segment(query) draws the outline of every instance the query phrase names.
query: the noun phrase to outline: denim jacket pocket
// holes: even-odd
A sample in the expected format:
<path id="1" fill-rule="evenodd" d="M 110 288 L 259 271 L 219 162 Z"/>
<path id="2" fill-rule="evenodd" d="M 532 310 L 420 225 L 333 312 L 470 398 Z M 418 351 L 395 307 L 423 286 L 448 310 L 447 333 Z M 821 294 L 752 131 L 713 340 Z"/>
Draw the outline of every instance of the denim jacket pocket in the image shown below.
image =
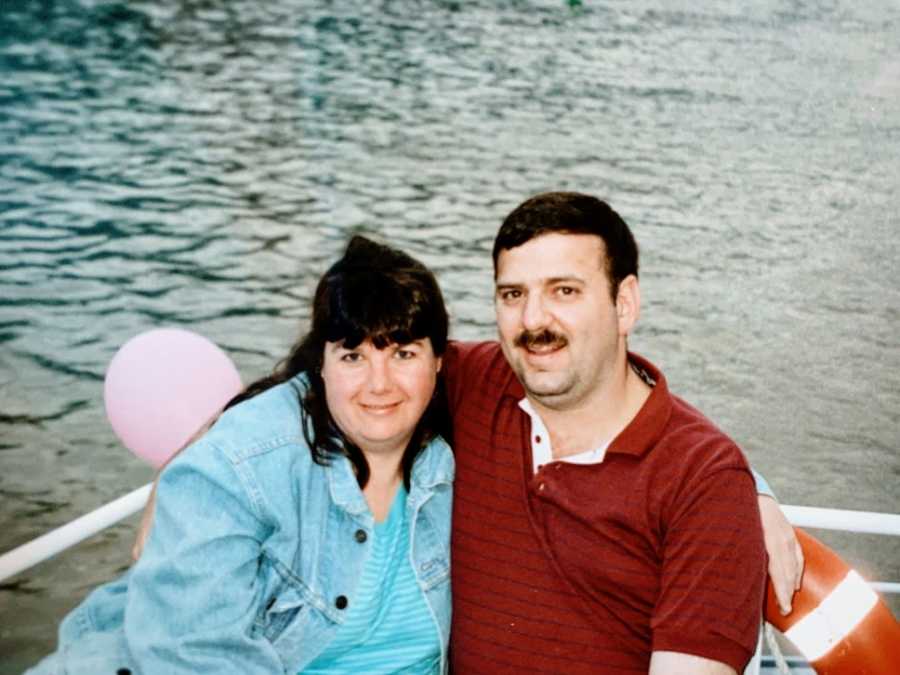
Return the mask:
<path id="1" fill-rule="evenodd" d="M 269 578 L 268 595 L 264 600 L 256 624 L 257 629 L 270 642 L 274 644 L 288 627 L 304 620 L 305 615 L 322 604 L 321 599 L 317 599 L 314 593 L 294 574 L 282 563 L 271 555 L 264 554 L 262 565 L 267 568 L 266 574 Z"/>
<path id="2" fill-rule="evenodd" d="M 134 662 L 128 650 L 123 629 L 106 632 L 97 632 L 86 635 L 80 640 L 61 649 L 59 653 L 62 663 L 62 672 L 66 675 L 84 675 L 88 673 L 113 673 L 125 671 L 137 672 L 137 666 Z"/>
<path id="3" fill-rule="evenodd" d="M 432 497 L 418 512 L 415 523 L 414 540 L 413 546 L 414 550 L 415 571 L 421 587 L 426 591 L 448 580 L 450 573 L 449 524 L 441 521 L 431 510 L 436 503 Z"/>
<path id="4" fill-rule="evenodd" d="M 300 596 L 296 589 L 280 589 L 277 595 L 270 598 L 257 622 L 261 632 L 269 642 L 274 643 L 284 631 L 308 606 L 306 599 Z"/>
<path id="5" fill-rule="evenodd" d="M 450 575 L 449 559 L 445 556 L 439 556 L 425 561 L 419 565 L 418 572 L 418 577 L 423 590 L 429 590 L 444 582 L 449 581 Z"/>

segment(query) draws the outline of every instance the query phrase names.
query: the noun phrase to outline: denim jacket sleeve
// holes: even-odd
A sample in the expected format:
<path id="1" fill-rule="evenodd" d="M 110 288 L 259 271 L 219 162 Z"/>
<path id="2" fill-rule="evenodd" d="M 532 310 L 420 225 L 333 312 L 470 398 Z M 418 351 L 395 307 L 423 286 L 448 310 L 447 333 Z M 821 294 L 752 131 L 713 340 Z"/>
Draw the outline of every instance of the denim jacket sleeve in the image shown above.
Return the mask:
<path id="1" fill-rule="evenodd" d="M 267 674 L 284 672 L 284 666 L 269 641 L 254 628 L 263 592 L 256 577 L 262 545 L 268 528 L 257 515 L 242 476 L 220 450 L 204 439 L 180 455 L 163 473 L 159 482 L 154 525 L 145 549 L 132 574 L 125 617 L 125 633 L 128 646 L 142 673 L 192 674 L 203 673 Z"/>

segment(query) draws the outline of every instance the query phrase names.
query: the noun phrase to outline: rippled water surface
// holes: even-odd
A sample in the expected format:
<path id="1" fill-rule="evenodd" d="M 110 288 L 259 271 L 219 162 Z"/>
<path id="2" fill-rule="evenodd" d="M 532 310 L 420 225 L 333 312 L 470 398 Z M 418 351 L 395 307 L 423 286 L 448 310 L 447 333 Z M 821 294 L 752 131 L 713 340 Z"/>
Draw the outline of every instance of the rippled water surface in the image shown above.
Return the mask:
<path id="1" fill-rule="evenodd" d="M 264 373 L 303 328 L 312 284 L 352 231 L 367 231 L 412 252 L 435 268 L 450 302 L 457 338 L 493 336 L 489 249 L 500 219 L 524 197 L 545 189 L 578 189 L 607 197 L 633 227 L 642 248 L 643 317 L 632 347 L 662 365 L 674 389 L 703 409 L 738 441 L 787 503 L 900 512 L 900 341 L 900 278 L 897 274 L 900 162 L 900 8 L 893 2 L 665 2 L 661 0 L 508 2 L 98 1 L 5 3 L 0 23 L 0 551 L 14 547 L 151 479 L 151 471 L 123 450 L 104 419 L 101 387 L 106 364 L 125 339 L 155 326 L 183 326 L 211 337 L 233 356 L 246 382 Z M 92 586 L 126 567 L 134 521 L 128 521 L 0 586 L 0 672 L 14 673 L 54 647 L 56 623 Z M 897 540 L 823 534 L 823 538 L 874 578 L 900 580 Z"/>

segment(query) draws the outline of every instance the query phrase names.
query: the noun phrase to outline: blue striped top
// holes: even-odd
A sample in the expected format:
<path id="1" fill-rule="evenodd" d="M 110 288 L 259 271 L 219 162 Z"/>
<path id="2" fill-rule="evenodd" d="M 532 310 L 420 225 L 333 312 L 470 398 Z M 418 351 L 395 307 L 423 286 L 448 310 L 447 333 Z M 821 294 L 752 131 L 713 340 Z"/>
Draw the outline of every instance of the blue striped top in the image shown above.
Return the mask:
<path id="1" fill-rule="evenodd" d="M 406 490 L 400 485 L 386 521 L 376 524 L 370 555 L 366 563 L 355 597 L 350 598 L 345 623 L 339 627 L 334 638 L 317 658 L 302 671 L 304 675 L 343 675 L 349 673 L 407 673 L 411 675 L 429 675 L 440 672 L 440 639 L 436 625 L 414 575 L 409 553 L 409 525 L 406 512 Z"/>

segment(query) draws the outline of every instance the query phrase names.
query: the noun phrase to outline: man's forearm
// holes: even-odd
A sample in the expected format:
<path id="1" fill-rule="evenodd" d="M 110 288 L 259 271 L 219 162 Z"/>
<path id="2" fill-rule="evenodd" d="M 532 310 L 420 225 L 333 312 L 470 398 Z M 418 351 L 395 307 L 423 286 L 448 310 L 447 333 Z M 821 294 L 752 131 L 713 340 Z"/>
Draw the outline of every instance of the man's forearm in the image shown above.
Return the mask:
<path id="1" fill-rule="evenodd" d="M 736 675 L 736 671 L 726 664 L 706 658 L 684 653 L 667 651 L 653 651 L 649 669 L 649 675 Z"/>

